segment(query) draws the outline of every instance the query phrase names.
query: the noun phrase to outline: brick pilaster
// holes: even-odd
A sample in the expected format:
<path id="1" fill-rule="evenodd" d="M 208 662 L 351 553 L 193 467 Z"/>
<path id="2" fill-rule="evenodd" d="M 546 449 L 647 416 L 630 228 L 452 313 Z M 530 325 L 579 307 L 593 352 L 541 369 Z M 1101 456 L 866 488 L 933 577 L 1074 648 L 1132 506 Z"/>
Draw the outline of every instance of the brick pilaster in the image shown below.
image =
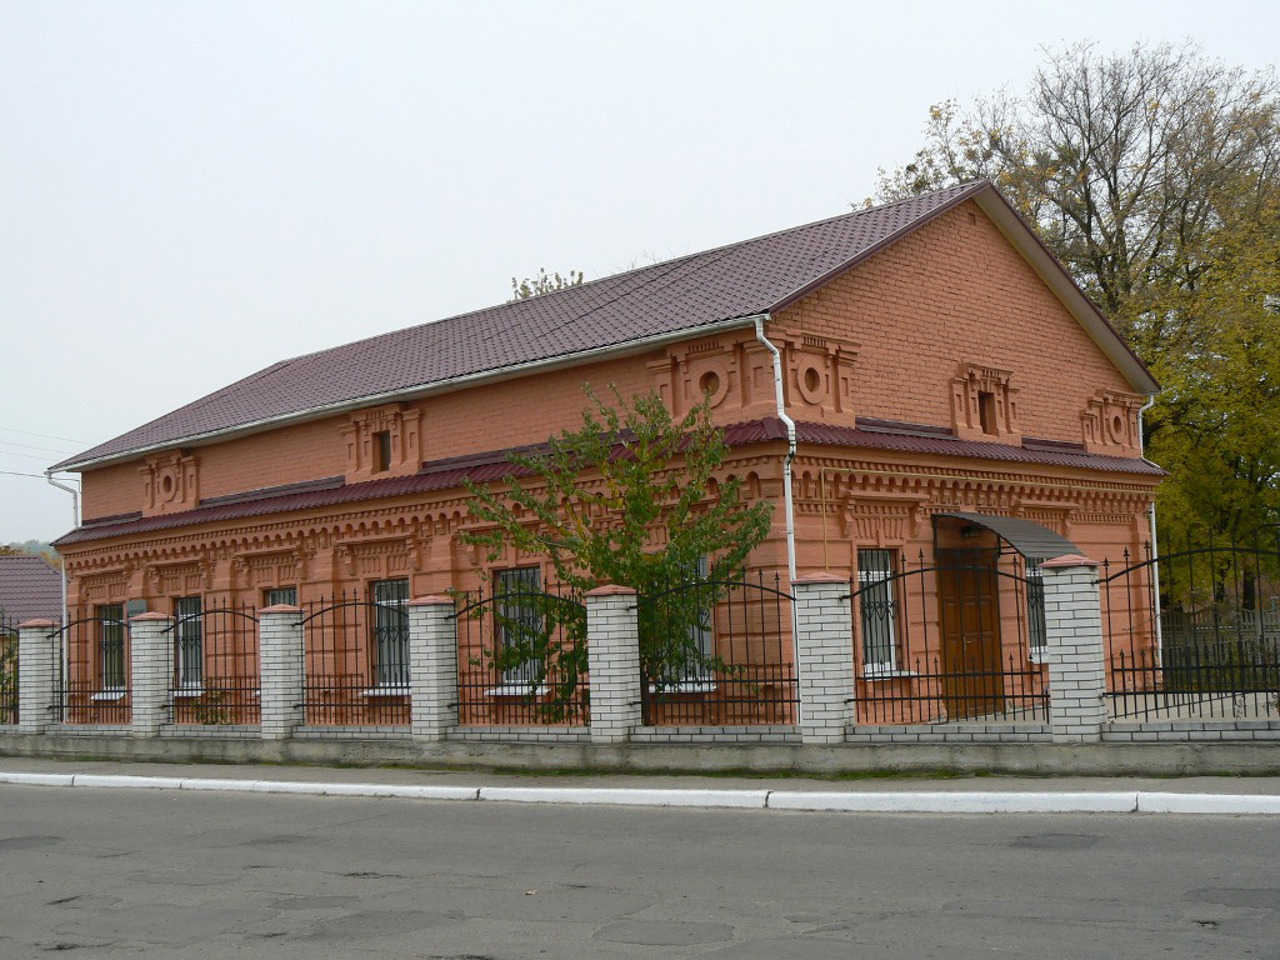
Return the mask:
<path id="1" fill-rule="evenodd" d="M 410 601 L 408 605 L 412 735 L 416 740 L 439 741 L 458 724 L 458 674 L 456 629 L 453 617 L 454 601 L 447 596 L 433 595 Z"/>
<path id="2" fill-rule="evenodd" d="M 280 603 L 259 611 L 261 691 L 261 736 L 265 739 L 288 739 L 304 719 L 304 644 L 300 607 Z"/>
<path id="3" fill-rule="evenodd" d="M 625 743 L 641 722 L 641 678 L 636 593 L 632 588 L 607 584 L 586 593 L 590 690 L 590 736 L 594 743 Z"/>
<path id="4" fill-rule="evenodd" d="M 797 579 L 793 583 L 797 645 L 801 736 L 804 743 L 838 743 L 844 741 L 847 727 L 853 716 L 852 700 L 855 688 L 850 588 L 846 579 L 823 573 Z"/>
<path id="5" fill-rule="evenodd" d="M 1041 564 L 1044 581 L 1046 624 L 1046 656 L 1049 671 L 1050 703 L 1049 715 L 1052 739 L 1056 742 L 1096 742 L 1101 740 L 1101 730 L 1106 718 L 1104 644 L 1096 563 L 1082 556 L 1068 555 Z"/>
<path id="6" fill-rule="evenodd" d="M 166 615 L 156 612 L 147 612 L 132 618 L 129 623 L 128 637 L 131 672 L 132 731 L 134 736 L 155 737 L 169 720 L 170 689 L 173 675 L 173 620 Z"/>
<path id="7" fill-rule="evenodd" d="M 18 647 L 19 689 L 18 724 L 21 731 L 28 733 L 42 733 L 53 720 L 56 703 L 54 685 L 59 672 L 60 652 L 59 635 L 54 620 L 36 619 L 20 623 Z"/>

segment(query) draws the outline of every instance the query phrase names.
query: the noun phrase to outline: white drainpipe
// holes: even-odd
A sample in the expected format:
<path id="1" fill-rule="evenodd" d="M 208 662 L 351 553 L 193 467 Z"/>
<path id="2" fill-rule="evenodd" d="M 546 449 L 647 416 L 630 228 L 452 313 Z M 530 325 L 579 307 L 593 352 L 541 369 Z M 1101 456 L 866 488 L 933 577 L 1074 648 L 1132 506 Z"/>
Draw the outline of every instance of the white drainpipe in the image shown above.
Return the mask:
<path id="1" fill-rule="evenodd" d="M 80 501 L 79 492 L 75 487 L 56 480 L 50 472 L 46 472 L 46 479 L 51 485 L 71 494 L 73 510 L 73 529 L 80 527 Z M 65 629 L 70 624 L 68 604 L 68 576 L 64 557 L 61 568 L 62 616 L 61 628 Z M 69 631 L 62 634 L 61 651 L 61 673 L 60 682 L 65 690 L 69 676 Z"/>
<path id="2" fill-rule="evenodd" d="M 1159 570 L 1155 504 L 1153 499 L 1148 512 L 1151 546 L 1151 572 L 1154 603 L 1155 631 L 1157 663 L 1162 663 L 1162 653 L 1163 649 Z M 1140 453 L 1145 456 L 1143 430 L 1143 414 L 1155 404 L 1155 397 L 1153 394 L 1138 411 L 1139 441 Z"/>
<path id="3" fill-rule="evenodd" d="M 795 424 L 786 411 L 784 395 L 781 354 L 775 345 L 768 340 L 764 332 L 764 321 L 768 315 L 755 318 L 756 339 L 771 353 L 773 360 L 775 398 L 778 417 L 787 429 L 788 451 L 784 461 L 784 502 L 789 584 L 797 577 L 792 486 L 792 463 L 796 455 L 796 433 Z"/>

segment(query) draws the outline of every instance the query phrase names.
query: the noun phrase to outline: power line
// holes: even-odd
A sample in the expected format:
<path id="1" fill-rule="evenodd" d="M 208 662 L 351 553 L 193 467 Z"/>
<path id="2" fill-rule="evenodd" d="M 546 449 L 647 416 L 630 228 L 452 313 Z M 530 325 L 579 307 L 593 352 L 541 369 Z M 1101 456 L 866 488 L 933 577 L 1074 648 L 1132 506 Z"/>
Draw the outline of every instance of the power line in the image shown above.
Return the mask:
<path id="1" fill-rule="evenodd" d="M 0 470 L 0 475 L 27 477 L 35 478 L 44 480 L 48 477 L 44 474 L 37 474 Z M 70 477 L 63 477 L 63 481 L 78 482 L 78 478 Z"/>
<path id="2" fill-rule="evenodd" d="M 50 453 L 63 454 L 71 454 L 77 452 L 75 451 L 66 449 L 50 448 L 0 439 L 0 446 L 18 447 Z"/>
<path id="3" fill-rule="evenodd" d="M 0 426 L 0 431 L 20 434 L 43 439 L 50 439 L 79 444 L 88 444 L 90 441 L 44 434 L 7 427 Z"/>
<path id="4" fill-rule="evenodd" d="M 51 457 L 32 454 L 26 454 L 0 450 L 0 456 L 11 457 L 16 457 L 35 460 L 43 462 L 47 462 Z"/>

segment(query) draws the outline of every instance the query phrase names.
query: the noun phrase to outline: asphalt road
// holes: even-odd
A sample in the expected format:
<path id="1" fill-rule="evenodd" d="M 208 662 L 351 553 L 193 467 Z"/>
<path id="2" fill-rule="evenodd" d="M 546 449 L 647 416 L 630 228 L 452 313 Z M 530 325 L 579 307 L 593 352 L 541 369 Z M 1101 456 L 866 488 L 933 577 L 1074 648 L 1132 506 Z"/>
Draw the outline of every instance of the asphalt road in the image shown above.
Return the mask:
<path id="1" fill-rule="evenodd" d="M 1280 958 L 1280 817 L 1086 816 L 888 816 L 712 810 L 660 810 L 0 786 L 0 960 L 23 960 L 69 950 L 75 958 L 452 958 L 709 957 L 755 960 L 1025 956 L 1040 958 Z"/>

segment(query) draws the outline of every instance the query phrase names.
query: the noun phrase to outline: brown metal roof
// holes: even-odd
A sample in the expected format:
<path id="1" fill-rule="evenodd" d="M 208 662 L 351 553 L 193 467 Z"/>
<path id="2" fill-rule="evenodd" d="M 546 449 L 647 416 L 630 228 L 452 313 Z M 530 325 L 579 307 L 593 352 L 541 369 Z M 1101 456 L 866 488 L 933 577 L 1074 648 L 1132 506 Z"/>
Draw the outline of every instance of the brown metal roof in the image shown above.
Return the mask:
<path id="1" fill-rule="evenodd" d="M 343 408 L 390 395 L 405 395 L 455 380 L 677 334 L 696 331 L 776 310 L 873 252 L 976 194 L 995 190 L 986 180 L 870 209 L 863 210 L 590 282 L 568 289 L 390 333 L 281 362 L 56 465 L 54 469 L 80 468 L 129 454 L 176 445 L 255 424 L 286 420 L 312 411 Z"/>
<path id="2" fill-rule="evenodd" d="M 283 513 L 460 488 L 465 478 L 477 483 L 495 482 L 507 476 L 525 476 L 529 473 L 510 464 L 507 449 L 428 462 L 416 475 L 344 484 L 336 477 L 205 500 L 193 510 L 144 518 L 139 514 L 90 521 L 56 541 L 57 546 L 208 523 L 221 523 Z M 1154 476 L 1161 476 L 1165 471 L 1144 459 L 1023 448 L 993 443 L 981 443 L 907 433 L 895 434 L 806 422 L 796 423 L 798 443 L 945 454 L 952 456 Z M 723 432 L 729 447 L 786 441 L 786 428 L 780 419 L 772 417 L 727 426 Z M 533 453 L 547 449 L 546 443 L 520 447 L 520 452 Z"/>
<path id="3" fill-rule="evenodd" d="M 0 624 L 15 626 L 22 621 L 39 618 L 60 619 L 62 609 L 61 574 L 42 557 L 27 555 L 2 555 L 0 559 Z"/>

